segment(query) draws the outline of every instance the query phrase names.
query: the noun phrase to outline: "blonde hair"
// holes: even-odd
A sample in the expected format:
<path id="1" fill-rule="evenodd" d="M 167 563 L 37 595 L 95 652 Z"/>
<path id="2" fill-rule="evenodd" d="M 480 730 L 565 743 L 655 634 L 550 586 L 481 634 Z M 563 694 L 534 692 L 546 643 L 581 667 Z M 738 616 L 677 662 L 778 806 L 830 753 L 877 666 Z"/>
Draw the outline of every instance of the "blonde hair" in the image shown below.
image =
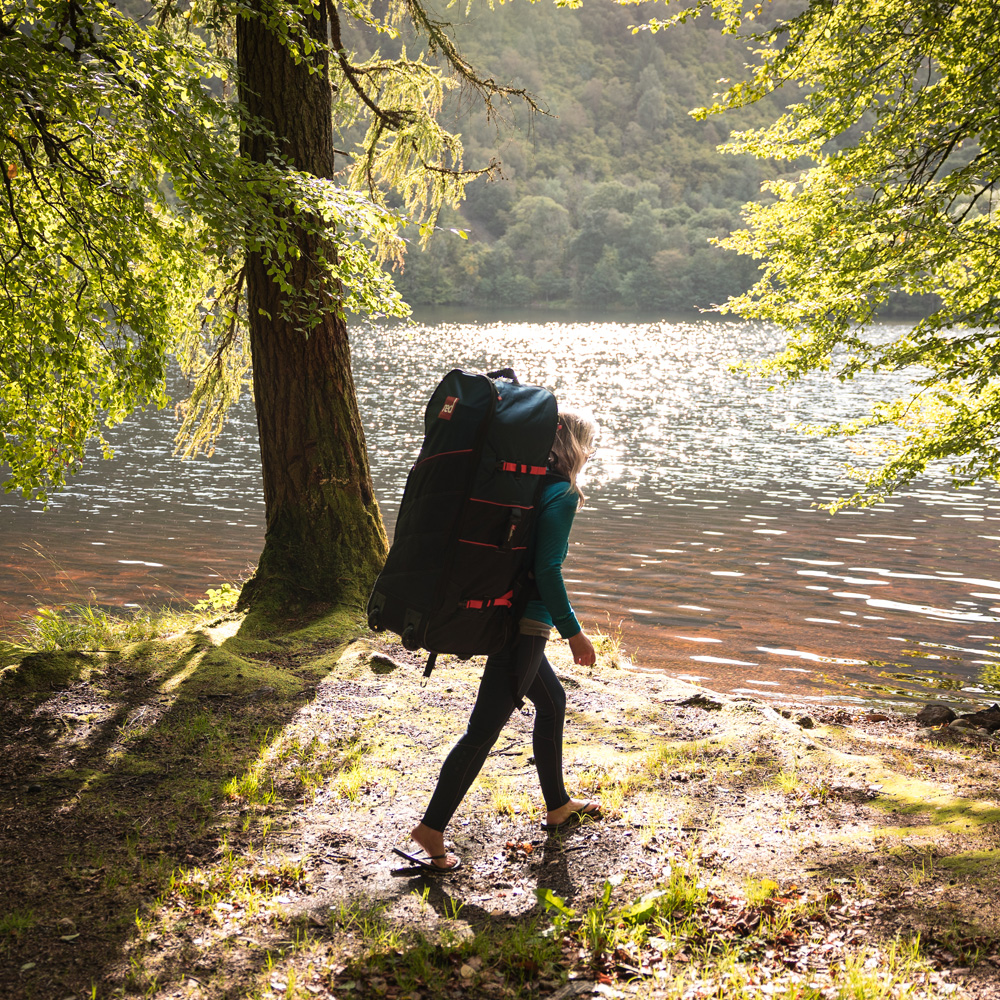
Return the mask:
<path id="1" fill-rule="evenodd" d="M 550 454 L 549 463 L 551 469 L 569 478 L 571 490 L 579 495 L 579 506 L 583 505 L 585 496 L 577 483 L 577 476 L 587 461 L 594 453 L 599 435 L 599 426 L 592 416 L 583 412 L 571 410 L 559 411 L 559 423 Z"/>

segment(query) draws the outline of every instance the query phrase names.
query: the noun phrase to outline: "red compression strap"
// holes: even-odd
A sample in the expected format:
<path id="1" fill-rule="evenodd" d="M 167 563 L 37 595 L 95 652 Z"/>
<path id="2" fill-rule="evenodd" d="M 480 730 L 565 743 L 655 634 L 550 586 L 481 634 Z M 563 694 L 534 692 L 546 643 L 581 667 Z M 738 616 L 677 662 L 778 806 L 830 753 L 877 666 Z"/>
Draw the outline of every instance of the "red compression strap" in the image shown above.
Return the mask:
<path id="1" fill-rule="evenodd" d="M 547 467 L 530 466 L 523 464 L 508 462 L 500 462 L 499 467 L 500 471 L 508 472 L 523 473 L 531 475 L 545 475 L 547 471 Z"/>
<path id="2" fill-rule="evenodd" d="M 502 547 L 494 543 L 481 542 L 465 539 L 457 539 L 460 543 L 495 549 Z M 509 550 L 514 551 L 524 550 L 527 546 L 511 546 Z"/>
<path id="3" fill-rule="evenodd" d="M 474 449 L 462 449 L 453 451 L 437 453 L 420 459 L 414 464 L 413 469 L 424 462 L 437 458 L 451 455 L 470 454 Z"/>
<path id="4" fill-rule="evenodd" d="M 491 599 L 466 601 L 464 607 L 471 609 L 482 609 L 497 606 L 511 607 L 512 603 L 513 591 L 511 590 L 500 597 Z"/>

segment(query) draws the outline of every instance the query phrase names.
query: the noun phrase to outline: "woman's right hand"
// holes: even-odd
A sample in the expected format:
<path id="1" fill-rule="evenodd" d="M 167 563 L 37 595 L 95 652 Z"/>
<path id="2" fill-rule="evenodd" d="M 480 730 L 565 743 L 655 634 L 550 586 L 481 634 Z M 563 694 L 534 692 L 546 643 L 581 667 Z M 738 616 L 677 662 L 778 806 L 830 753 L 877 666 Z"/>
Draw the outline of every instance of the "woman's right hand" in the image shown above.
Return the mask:
<path id="1" fill-rule="evenodd" d="M 567 640 L 569 644 L 575 663 L 579 665 L 592 666 L 596 661 L 596 653 L 590 639 L 581 631 Z"/>

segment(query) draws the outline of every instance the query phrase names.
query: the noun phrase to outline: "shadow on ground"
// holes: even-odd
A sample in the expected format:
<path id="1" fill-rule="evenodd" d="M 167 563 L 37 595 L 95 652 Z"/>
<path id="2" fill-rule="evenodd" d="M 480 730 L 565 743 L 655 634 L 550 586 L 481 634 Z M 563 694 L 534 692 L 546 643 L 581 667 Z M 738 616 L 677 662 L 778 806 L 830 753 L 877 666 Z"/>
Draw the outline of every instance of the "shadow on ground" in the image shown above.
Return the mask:
<path id="1" fill-rule="evenodd" d="M 28 658 L 19 686 L 8 683 L 0 724 L 4 757 L 0 787 L 0 854 L 5 872 L 0 893 L 0 995 L 11 998 L 101 997 L 129 981 L 128 944 L 136 936 L 145 906 L 169 891 L 179 872 L 200 866 L 243 835 L 254 807 L 267 793 L 245 796 L 234 782 L 253 782 L 261 756 L 336 664 L 345 643 L 333 637 L 311 643 L 306 653 L 293 639 L 261 641 L 241 636 L 234 620 L 168 639 L 136 644 L 110 656 L 40 653 Z"/>

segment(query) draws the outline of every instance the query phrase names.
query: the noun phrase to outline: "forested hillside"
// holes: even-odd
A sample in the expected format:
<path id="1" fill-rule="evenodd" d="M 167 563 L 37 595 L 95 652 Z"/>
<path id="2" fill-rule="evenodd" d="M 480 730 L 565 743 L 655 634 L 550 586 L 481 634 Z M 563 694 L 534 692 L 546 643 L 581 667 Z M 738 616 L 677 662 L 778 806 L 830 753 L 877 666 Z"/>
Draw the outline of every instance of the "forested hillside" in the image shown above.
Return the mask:
<path id="1" fill-rule="evenodd" d="M 709 102 L 724 78 L 739 75 L 748 56 L 741 42 L 720 37 L 717 27 L 691 25 L 659 35 L 629 31 L 643 11 L 602 3 L 571 11 L 544 4 L 515 3 L 489 11 L 482 5 L 454 31 L 461 50 L 482 73 L 530 90 L 551 113 L 533 118 L 516 108 L 507 125 L 487 124 L 478 108 L 453 99 L 470 166 L 481 165 L 495 152 L 502 159 L 504 179 L 470 184 L 461 212 L 445 216 L 426 250 L 419 251 L 415 239 L 397 283 L 411 304 L 561 305 L 674 312 L 709 305 L 747 288 L 756 274 L 755 263 L 708 244 L 739 224 L 739 206 L 758 195 L 761 180 L 775 165 L 717 153 L 730 128 L 751 125 L 751 119 L 699 122 L 687 115 L 692 107 Z M 467 241 L 449 231 L 449 226 L 467 229 Z"/>

